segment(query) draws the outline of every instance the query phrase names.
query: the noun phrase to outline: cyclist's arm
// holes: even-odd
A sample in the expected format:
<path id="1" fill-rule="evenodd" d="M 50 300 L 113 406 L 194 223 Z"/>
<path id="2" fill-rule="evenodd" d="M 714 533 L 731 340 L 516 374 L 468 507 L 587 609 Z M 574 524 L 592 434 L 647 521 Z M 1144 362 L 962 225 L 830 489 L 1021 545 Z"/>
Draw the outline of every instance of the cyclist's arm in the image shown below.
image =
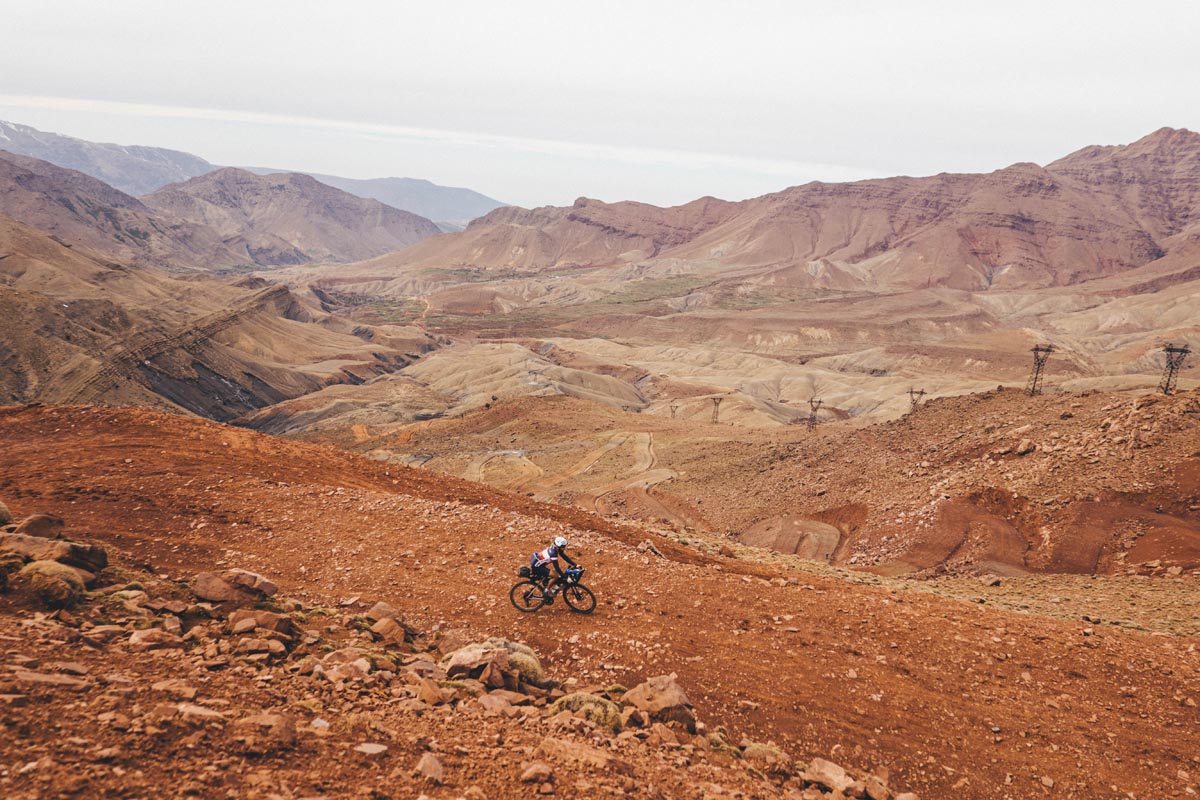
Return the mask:
<path id="1" fill-rule="evenodd" d="M 577 566 L 577 562 L 576 562 L 565 553 L 560 553 L 561 558 L 573 567 Z"/>

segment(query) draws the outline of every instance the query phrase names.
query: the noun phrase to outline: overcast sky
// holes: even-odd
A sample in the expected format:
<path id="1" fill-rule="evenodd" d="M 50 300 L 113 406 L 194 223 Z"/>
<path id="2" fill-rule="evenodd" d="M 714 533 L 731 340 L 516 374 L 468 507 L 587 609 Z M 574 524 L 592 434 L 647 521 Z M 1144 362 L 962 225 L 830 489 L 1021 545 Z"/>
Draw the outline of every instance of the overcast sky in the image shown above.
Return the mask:
<path id="1" fill-rule="evenodd" d="M 0 118 L 89 139 L 180 148 L 220 164 L 280 167 L 361 177 L 412 176 L 473 189 L 521 205 L 566 204 L 581 196 L 675 204 L 708 194 L 737 200 L 805 182 L 948 171 L 988 171 L 1018 161 L 1047 162 L 1084 145 L 1126 143 L 1162 126 L 1200 128 L 1200 2 L 813 2 L 768 0 L 592 3 L 458 0 L 454 3 L 173 0 L 79 1 L 5 0 L 0 55 Z"/>

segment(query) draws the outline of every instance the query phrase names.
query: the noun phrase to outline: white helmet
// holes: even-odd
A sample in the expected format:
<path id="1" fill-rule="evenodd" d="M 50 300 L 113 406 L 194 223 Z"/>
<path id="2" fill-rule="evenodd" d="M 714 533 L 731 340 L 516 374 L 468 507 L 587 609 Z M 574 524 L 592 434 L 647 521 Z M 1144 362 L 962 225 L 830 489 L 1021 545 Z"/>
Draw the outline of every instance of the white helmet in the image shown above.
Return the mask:
<path id="1" fill-rule="evenodd" d="M 559 548 L 564 548 L 568 546 L 568 542 L 566 538 L 562 536 L 557 536 L 554 541 L 554 545 Z"/>

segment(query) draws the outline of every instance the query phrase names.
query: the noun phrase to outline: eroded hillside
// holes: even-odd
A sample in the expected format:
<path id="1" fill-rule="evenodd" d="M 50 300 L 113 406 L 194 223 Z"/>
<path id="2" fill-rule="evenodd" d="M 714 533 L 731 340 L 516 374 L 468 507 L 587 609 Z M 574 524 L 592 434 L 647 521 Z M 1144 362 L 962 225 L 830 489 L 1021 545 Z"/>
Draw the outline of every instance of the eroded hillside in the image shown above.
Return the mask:
<path id="1" fill-rule="evenodd" d="M 4 334 L 0 339 L 0 396 L 4 401 L 137 404 L 226 419 L 332 384 L 361 381 L 412 361 L 438 342 L 420 330 L 398 326 L 362 326 L 332 317 L 302 302 L 285 287 L 247 278 L 234 281 L 188 280 L 153 269 L 117 264 L 83 247 L 71 247 L 45 234 L 0 216 L 0 302 Z"/>
<path id="2" fill-rule="evenodd" d="M 539 398 L 516 401 L 456 418 L 430 421 L 373 436 L 368 425 L 340 444 L 385 460 L 412 463 L 535 496 L 674 528 L 712 534 L 821 561 L 890 573 L 996 572 L 1143 573 L 1200 569 L 1200 394 L 1195 390 L 1169 397 L 1141 392 L 1054 393 L 1033 398 L 1011 389 L 929 401 L 899 420 L 863 427 L 837 422 L 758 430 L 617 411 L 587 401 Z"/>

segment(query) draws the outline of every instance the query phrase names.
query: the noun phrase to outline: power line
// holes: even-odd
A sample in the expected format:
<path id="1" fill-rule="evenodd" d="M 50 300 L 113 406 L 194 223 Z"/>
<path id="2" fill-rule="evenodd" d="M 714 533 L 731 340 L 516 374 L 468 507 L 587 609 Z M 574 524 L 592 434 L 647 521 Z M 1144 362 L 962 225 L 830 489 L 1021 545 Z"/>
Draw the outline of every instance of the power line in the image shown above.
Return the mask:
<path id="1" fill-rule="evenodd" d="M 1187 345 L 1177 346 L 1169 343 L 1162 348 L 1166 356 L 1163 375 L 1159 388 L 1164 395 L 1169 395 L 1174 392 L 1177 381 L 1178 373 L 1182 366 L 1184 360 L 1190 351 Z"/>
<path id="2" fill-rule="evenodd" d="M 1045 365 L 1049 355 L 1054 352 L 1054 347 L 1048 344 L 1044 345 L 1039 344 L 1033 348 L 1034 362 L 1026 389 L 1026 393 L 1031 397 L 1041 394 L 1042 390 L 1041 380 Z"/>
<path id="3" fill-rule="evenodd" d="M 817 417 L 817 413 L 821 406 L 822 406 L 823 400 L 816 398 L 810 398 L 809 403 L 811 410 L 807 422 L 807 426 L 809 430 L 813 430 L 816 426 L 818 422 Z"/>

